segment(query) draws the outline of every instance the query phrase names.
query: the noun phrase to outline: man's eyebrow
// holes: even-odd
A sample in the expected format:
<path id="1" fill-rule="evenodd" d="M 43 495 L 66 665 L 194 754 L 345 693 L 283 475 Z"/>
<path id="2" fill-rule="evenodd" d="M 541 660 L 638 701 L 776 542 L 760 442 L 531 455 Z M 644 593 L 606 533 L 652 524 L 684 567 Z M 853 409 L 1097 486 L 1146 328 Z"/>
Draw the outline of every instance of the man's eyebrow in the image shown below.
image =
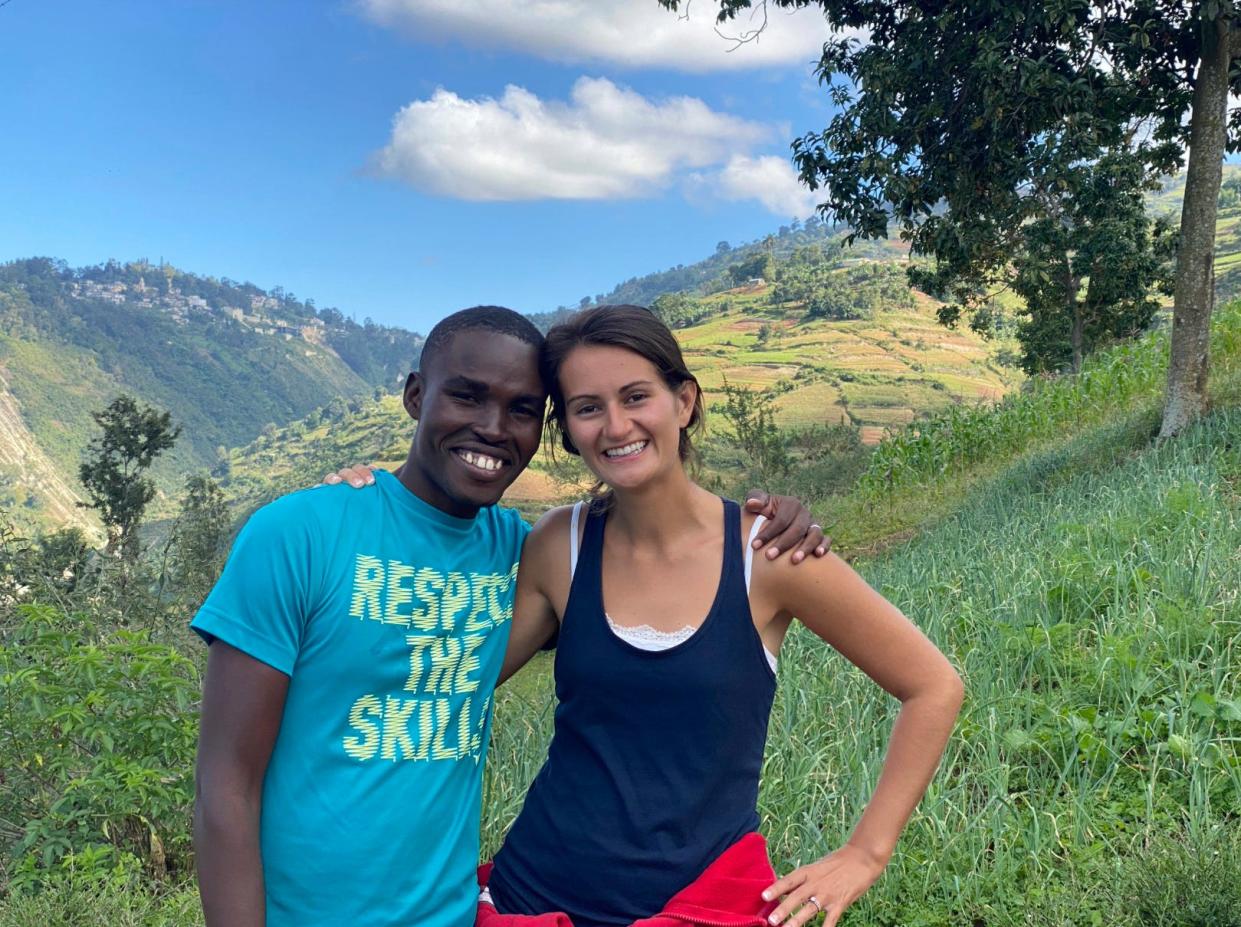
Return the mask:
<path id="1" fill-rule="evenodd" d="M 616 391 L 622 393 L 636 387 L 648 387 L 653 385 L 653 381 L 645 380 L 640 380 L 625 384 Z M 587 393 L 582 393 L 568 397 L 565 401 L 567 403 L 582 399 L 595 399 L 599 398 L 595 394 Z"/>
<path id="2" fill-rule="evenodd" d="M 487 394 L 492 389 L 488 383 L 476 380 L 463 375 L 455 375 L 444 379 L 443 388 L 473 392 L 479 394 Z M 538 406 L 545 405 L 547 397 L 543 394 L 526 394 L 522 393 L 512 399 L 513 403 L 527 403 Z"/>
<path id="3" fill-rule="evenodd" d="M 444 384 L 445 387 L 457 389 L 466 389 L 478 392 L 485 392 L 489 389 L 487 384 L 461 375 L 455 375 L 445 379 Z"/>

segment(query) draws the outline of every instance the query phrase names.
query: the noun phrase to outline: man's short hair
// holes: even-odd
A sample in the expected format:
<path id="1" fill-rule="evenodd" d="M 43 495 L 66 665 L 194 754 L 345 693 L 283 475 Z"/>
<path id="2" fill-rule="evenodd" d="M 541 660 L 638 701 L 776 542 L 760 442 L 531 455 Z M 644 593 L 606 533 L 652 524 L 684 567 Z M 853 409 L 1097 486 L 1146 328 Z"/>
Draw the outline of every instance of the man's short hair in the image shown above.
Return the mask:
<path id="1" fill-rule="evenodd" d="M 513 310 L 498 306 L 475 306 L 454 313 L 439 321 L 432 329 L 423 345 L 419 362 L 419 371 L 426 372 L 437 354 L 450 343 L 455 335 L 463 331 L 480 329 L 514 337 L 534 347 L 536 351 L 541 350 L 544 340 L 543 335 L 529 319 Z"/>

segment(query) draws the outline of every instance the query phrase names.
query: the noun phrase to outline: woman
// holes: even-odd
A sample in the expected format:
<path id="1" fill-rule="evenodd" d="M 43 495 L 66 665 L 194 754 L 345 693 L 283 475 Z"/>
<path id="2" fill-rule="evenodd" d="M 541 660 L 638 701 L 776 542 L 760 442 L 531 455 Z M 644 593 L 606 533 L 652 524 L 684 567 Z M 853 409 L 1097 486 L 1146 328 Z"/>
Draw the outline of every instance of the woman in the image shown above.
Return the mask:
<path id="1" fill-rule="evenodd" d="M 558 704 L 548 757 L 493 863 L 478 923 L 514 924 L 506 915 L 566 914 L 576 927 L 615 927 L 665 911 L 679 922 L 800 925 L 822 912 L 830 926 L 879 877 L 938 763 L 962 699 L 961 681 L 946 659 L 908 620 L 835 555 L 802 563 L 750 557 L 757 518 L 695 484 L 686 466 L 703 412 L 702 395 L 670 331 L 645 308 L 617 305 L 584 311 L 549 332 L 543 354 L 545 380 L 552 393 L 552 427 L 567 451 L 579 456 L 608 492 L 590 504 L 551 510 L 533 528 L 523 552 L 503 680 L 558 634 L 555 676 Z M 873 798 L 844 845 L 822 859 L 775 880 L 758 830 L 757 792 L 780 647 L 794 616 L 903 703 Z"/>

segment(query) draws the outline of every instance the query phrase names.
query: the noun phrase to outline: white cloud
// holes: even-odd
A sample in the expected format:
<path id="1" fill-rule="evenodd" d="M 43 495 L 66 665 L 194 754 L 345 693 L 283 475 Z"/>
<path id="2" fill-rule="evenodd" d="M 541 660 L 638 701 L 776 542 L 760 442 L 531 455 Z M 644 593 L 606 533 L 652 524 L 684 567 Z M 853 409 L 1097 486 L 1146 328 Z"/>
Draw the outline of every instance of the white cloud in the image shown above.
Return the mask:
<path id="1" fill-rule="evenodd" d="M 501 98 L 466 99 L 442 88 L 429 99 L 412 102 L 395 115 L 390 143 L 374 156 L 380 174 L 404 181 L 424 191 L 469 200 L 610 199 L 648 196 L 670 185 L 685 172 L 727 163 L 729 198 L 742 198 L 747 181 L 743 166 L 730 173 L 735 157 L 771 135 L 770 127 L 714 111 L 699 99 L 675 96 L 657 103 L 605 79 L 581 77 L 574 85 L 569 102 L 545 101 L 523 88 L 509 85 Z M 777 174 L 770 166 L 763 166 L 764 174 Z"/>
<path id="2" fill-rule="evenodd" d="M 799 182 L 798 177 L 788 158 L 769 156 L 752 157 L 738 154 L 731 157 L 722 170 L 711 176 L 699 176 L 694 178 L 700 189 L 709 185 L 716 196 L 729 200 L 757 200 L 773 214 L 786 218 L 806 218 L 813 213 L 818 197 Z"/>
<path id="3" fill-rule="evenodd" d="M 770 8 L 767 23 L 755 40 L 739 45 L 725 36 L 740 36 L 763 25 L 746 13 L 715 31 L 719 0 L 692 0 L 685 19 L 661 7 L 652 0 L 393 0 L 355 0 L 365 15 L 382 25 L 397 28 L 418 38 L 458 40 L 471 45 L 513 50 L 553 60 L 570 62 L 601 61 L 629 67 L 659 67 L 696 72 L 796 65 L 804 67 L 817 60 L 829 30 L 821 13 L 813 7 L 793 12 Z"/>

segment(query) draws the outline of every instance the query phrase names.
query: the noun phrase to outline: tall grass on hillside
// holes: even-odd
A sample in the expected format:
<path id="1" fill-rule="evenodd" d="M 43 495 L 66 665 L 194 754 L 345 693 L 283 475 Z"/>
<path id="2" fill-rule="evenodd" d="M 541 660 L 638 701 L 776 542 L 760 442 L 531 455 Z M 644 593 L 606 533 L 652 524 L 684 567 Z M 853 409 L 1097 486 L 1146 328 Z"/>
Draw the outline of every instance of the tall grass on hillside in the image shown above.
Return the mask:
<path id="1" fill-rule="evenodd" d="M 966 678 L 968 700 L 943 765 L 903 838 L 887 875 L 845 916 L 844 927 L 1241 927 L 1241 447 L 1241 408 L 1221 411 L 1175 441 L 1149 446 L 1159 394 L 1105 420 L 1039 445 L 991 480 L 973 479 L 970 499 L 917 539 L 858 565 L 867 579 L 915 620 L 948 654 Z M 0 766 L 0 857 L 0 884 L 0 927 L 70 924 L 201 925 L 188 868 L 188 774 L 192 764 L 193 698 L 203 649 L 184 640 L 183 619 L 163 611 L 142 636 L 121 631 L 137 617 L 79 593 L 59 567 L 49 588 L 22 594 L 60 603 L 65 617 L 29 603 L 1 605 L 0 691 L 0 731 L 10 749 Z M 811 634 L 797 630 L 784 646 L 760 804 L 778 869 L 815 858 L 843 841 L 872 790 L 897 705 Z M 553 711 L 546 655 L 501 690 L 485 785 L 483 852 L 493 853 L 544 757 Z M 946 496 L 945 483 L 933 476 L 902 492 Z M 967 475 L 994 474 L 1004 458 L 997 453 Z M 1241 356 L 1241 341 L 1217 348 L 1216 359 Z M 153 878 L 156 842 L 158 834 L 163 878 Z"/>
<path id="2" fill-rule="evenodd" d="M 1115 469 L 1088 467 L 1116 441 L 1107 428 L 1018 466 L 984 495 L 922 538 L 860 567 L 867 579 L 907 613 L 948 653 L 967 681 L 967 703 L 940 772 L 907 830 L 888 873 L 844 919 L 847 926 L 1031 925 L 1228 927 L 1227 911 L 1241 911 L 1241 850 L 1218 856 L 1221 834 L 1241 817 L 1241 469 L 1241 409 L 1212 417 L 1178 442 L 1147 450 Z M 780 871 L 815 858 L 843 842 L 873 788 L 897 704 L 819 640 L 798 628 L 780 656 L 780 681 L 760 799 L 763 823 Z M 486 791 L 485 850 L 495 849 L 543 755 L 551 721 L 550 698 L 538 673 L 500 697 Z M 1182 871 L 1204 857 L 1216 860 L 1212 879 L 1201 881 L 1198 915 L 1183 903 L 1185 888 L 1166 883 L 1139 906 L 1127 891 L 1149 883 L 1149 873 Z"/>
<path id="3" fill-rule="evenodd" d="M 953 406 L 880 444 L 858 486 L 862 493 L 873 500 L 899 489 L 936 479 L 954 469 L 1010 458 L 1042 441 L 1089 424 L 1105 421 L 1142 403 L 1161 398 L 1167 380 L 1167 332 L 1157 332 L 1101 352 L 1088 359 L 1080 375 L 1037 381 L 1024 392 L 1011 394 L 994 408 Z M 1241 301 L 1218 310 L 1213 322 L 1211 352 L 1216 372 L 1241 365 Z"/>

